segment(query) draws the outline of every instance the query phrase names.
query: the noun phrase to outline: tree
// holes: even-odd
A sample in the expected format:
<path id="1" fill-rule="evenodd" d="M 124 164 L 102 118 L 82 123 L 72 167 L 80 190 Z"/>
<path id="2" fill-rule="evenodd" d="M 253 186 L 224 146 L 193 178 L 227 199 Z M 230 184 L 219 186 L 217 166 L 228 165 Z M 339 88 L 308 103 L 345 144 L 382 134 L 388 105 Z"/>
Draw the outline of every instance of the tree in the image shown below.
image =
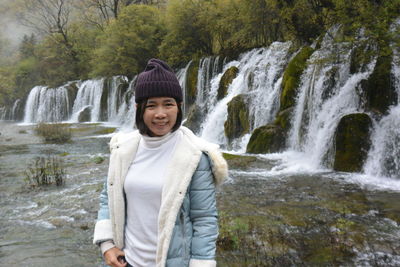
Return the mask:
<path id="1" fill-rule="evenodd" d="M 162 32 L 159 19 L 159 10 L 155 7 L 144 5 L 131 5 L 122 9 L 120 14 L 117 20 L 113 20 L 106 28 L 104 33 L 98 39 L 99 46 L 94 52 L 91 64 L 93 68 L 92 75 L 97 76 L 126 75 L 131 76 L 137 72 L 142 71 L 149 58 L 158 56 L 158 46 L 160 45 Z"/>
<path id="2" fill-rule="evenodd" d="M 213 21 L 209 21 L 209 14 L 211 11 L 211 5 L 210 1 L 196 0 L 172 0 L 168 2 L 164 20 L 165 20 L 167 34 L 161 45 L 160 50 L 163 57 L 167 58 L 170 63 L 174 65 L 181 64 L 188 61 L 194 57 L 209 55 L 213 54 L 213 37 L 210 28 L 213 27 Z"/>

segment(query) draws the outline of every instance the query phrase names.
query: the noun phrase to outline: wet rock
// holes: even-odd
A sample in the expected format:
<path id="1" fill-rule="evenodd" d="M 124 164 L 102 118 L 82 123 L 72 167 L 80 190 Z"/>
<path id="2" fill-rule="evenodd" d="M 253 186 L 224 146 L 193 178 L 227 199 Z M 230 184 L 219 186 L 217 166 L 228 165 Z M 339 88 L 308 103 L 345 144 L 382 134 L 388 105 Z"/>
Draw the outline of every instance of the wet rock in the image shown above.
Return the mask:
<path id="1" fill-rule="evenodd" d="M 233 66 L 228 69 L 225 72 L 221 78 L 218 90 L 217 99 L 220 100 L 226 96 L 227 95 L 227 91 L 229 86 L 236 77 L 238 73 L 239 69 L 237 67 Z"/>
<path id="2" fill-rule="evenodd" d="M 92 108 L 91 106 L 87 106 L 79 113 L 78 118 L 78 122 L 90 122 L 91 120 L 91 112 Z"/>
<path id="3" fill-rule="evenodd" d="M 371 145 L 370 136 L 370 129 L 372 125 L 372 120 L 366 113 L 356 113 L 344 116 L 340 121 L 335 133 L 335 139 L 334 144 L 335 148 L 334 165 L 334 170 L 338 171 L 355 172 L 359 172 L 361 171 Z"/>
<path id="4" fill-rule="evenodd" d="M 390 105 L 397 103 L 397 94 L 396 89 L 393 82 L 393 78 L 391 72 L 391 65 L 393 60 L 393 56 L 390 48 L 383 48 L 380 52 L 374 69 L 372 73 L 369 78 L 361 82 L 362 94 L 364 95 L 366 102 L 366 109 L 367 109 L 379 114 L 385 114 L 388 112 Z"/>
<path id="5" fill-rule="evenodd" d="M 197 105 L 192 105 L 189 110 L 187 119 L 186 120 L 184 124 L 184 126 L 188 127 L 190 129 L 194 132 L 196 133 L 200 131 L 201 121 L 202 123 L 202 119 L 203 113 L 202 115 L 201 111 Z"/>
<path id="6" fill-rule="evenodd" d="M 225 136 L 228 138 L 229 142 L 236 138 L 242 137 L 245 134 L 249 132 L 250 128 L 248 112 L 248 108 L 245 97 L 241 94 L 233 98 L 228 104 L 228 117 L 224 124 Z"/>
<path id="7" fill-rule="evenodd" d="M 198 76 L 197 78 L 199 67 L 199 61 L 197 60 L 193 60 L 189 67 L 187 72 L 186 89 L 186 96 L 185 94 L 186 101 L 186 105 L 189 107 L 194 104 L 195 100 L 196 100 L 197 90 L 197 84 Z"/>
<path id="8" fill-rule="evenodd" d="M 294 106 L 297 90 L 300 84 L 300 79 L 301 75 L 306 67 L 306 64 L 308 59 L 314 51 L 311 47 L 306 46 L 290 61 L 284 73 L 282 84 L 282 91 L 280 99 L 280 111 L 290 107 Z"/>
<path id="9" fill-rule="evenodd" d="M 246 149 L 246 153 L 273 153 L 282 151 L 285 145 L 285 135 L 283 129 L 279 126 L 272 124 L 267 124 L 269 125 L 262 126 L 254 130 L 252 134 L 249 142 Z"/>
<path id="10" fill-rule="evenodd" d="M 352 51 L 350 57 L 351 55 L 350 68 L 350 74 L 354 74 L 358 72 L 362 72 L 366 71 L 366 67 L 371 61 L 376 53 L 376 52 L 371 49 L 367 42 L 365 42 L 357 45 Z"/>

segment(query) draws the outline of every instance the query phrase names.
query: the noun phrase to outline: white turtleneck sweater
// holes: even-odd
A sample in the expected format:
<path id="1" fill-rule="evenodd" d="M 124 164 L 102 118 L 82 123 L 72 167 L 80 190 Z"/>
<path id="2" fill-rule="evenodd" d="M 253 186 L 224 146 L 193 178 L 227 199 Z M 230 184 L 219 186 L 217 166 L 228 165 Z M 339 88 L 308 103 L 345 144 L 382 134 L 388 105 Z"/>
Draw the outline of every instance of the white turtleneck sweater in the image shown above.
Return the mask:
<path id="1" fill-rule="evenodd" d="M 161 137 L 154 137 L 142 136 L 135 158 L 129 169 L 125 180 L 124 187 L 127 205 L 127 215 L 125 229 L 125 246 L 124 250 L 126 259 L 130 265 L 137 267 L 148 267 L 156 265 L 156 254 L 158 231 L 158 216 L 161 203 L 161 198 L 165 175 L 165 170 L 170 160 L 176 144 L 179 140 L 181 136 L 181 132 L 174 132 Z"/>

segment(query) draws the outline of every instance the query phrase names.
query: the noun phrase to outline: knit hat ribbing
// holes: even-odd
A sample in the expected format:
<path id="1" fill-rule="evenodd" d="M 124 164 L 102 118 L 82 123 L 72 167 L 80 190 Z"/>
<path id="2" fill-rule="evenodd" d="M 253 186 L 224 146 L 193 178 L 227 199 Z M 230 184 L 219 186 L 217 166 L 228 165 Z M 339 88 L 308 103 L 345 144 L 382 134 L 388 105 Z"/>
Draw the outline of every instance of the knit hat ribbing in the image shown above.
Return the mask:
<path id="1" fill-rule="evenodd" d="M 147 64 L 145 70 L 138 75 L 135 88 L 135 102 L 138 103 L 147 98 L 152 97 L 171 97 L 175 98 L 178 102 L 182 102 L 183 98 L 182 89 L 176 76 L 173 70 L 164 62 L 158 59 L 150 59 Z"/>

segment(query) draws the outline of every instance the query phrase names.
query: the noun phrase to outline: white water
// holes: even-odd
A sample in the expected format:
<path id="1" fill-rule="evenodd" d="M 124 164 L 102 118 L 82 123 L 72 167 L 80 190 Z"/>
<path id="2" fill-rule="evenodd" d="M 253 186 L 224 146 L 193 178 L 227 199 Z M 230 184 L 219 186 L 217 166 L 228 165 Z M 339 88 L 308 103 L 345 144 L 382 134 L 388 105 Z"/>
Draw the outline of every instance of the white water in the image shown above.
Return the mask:
<path id="1" fill-rule="evenodd" d="M 80 85 L 73 107 L 73 112 L 71 120 L 73 122 L 77 122 L 79 114 L 87 107 L 91 107 L 91 122 L 95 122 L 99 121 L 100 117 L 100 112 L 101 98 L 103 90 L 104 79 L 98 79 L 94 80 L 89 80 L 85 81 Z"/>
<path id="2" fill-rule="evenodd" d="M 69 103 L 68 92 L 66 87 L 62 86 L 58 88 L 49 88 L 42 86 L 35 86 L 31 91 L 29 95 L 25 106 L 25 110 L 24 123 L 51 122 L 61 121 L 66 119 L 70 116 Z"/>
<path id="3" fill-rule="evenodd" d="M 183 97 L 183 104 L 182 111 L 184 116 L 182 117 L 186 117 L 187 115 L 187 111 L 186 104 L 187 100 L 186 97 L 186 93 L 187 87 L 186 89 L 187 79 L 187 72 L 189 68 L 193 61 L 190 61 L 186 66 L 185 68 L 179 70 L 176 75 L 178 79 L 180 85 L 182 89 Z"/>
<path id="4" fill-rule="evenodd" d="M 225 72 L 230 66 L 237 66 L 239 70 L 237 77 L 232 82 L 228 89 L 227 96 L 214 105 L 216 97 L 212 97 L 213 102 L 210 106 L 209 111 L 202 125 L 201 136 L 207 140 L 224 145 L 226 145 L 226 140 L 224 132 L 224 123 L 227 118 L 227 104 L 236 96 L 240 94 L 245 94 L 249 102 L 249 107 L 251 130 L 274 119 L 275 115 L 279 108 L 279 102 L 280 86 L 284 68 L 289 57 L 288 52 L 290 47 L 290 43 L 286 43 L 274 42 L 270 47 L 266 48 L 255 49 L 242 55 L 238 61 L 228 63 L 224 68 Z M 211 81 L 210 94 L 212 96 L 216 95 L 222 74 L 219 74 Z M 235 142 L 240 146 L 239 150 L 243 150 L 244 141 L 240 140 Z M 249 136 L 246 135 L 243 140 L 248 140 Z M 253 81 L 249 85 L 249 80 Z"/>

